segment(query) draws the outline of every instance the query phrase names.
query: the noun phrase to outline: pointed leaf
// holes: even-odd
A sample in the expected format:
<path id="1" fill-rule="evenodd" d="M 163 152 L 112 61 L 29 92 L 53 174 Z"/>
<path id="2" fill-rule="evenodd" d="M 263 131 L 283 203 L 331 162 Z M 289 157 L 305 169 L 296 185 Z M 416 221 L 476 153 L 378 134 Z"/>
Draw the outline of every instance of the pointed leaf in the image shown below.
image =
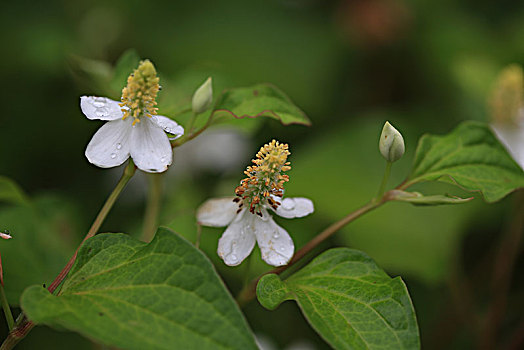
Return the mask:
<path id="1" fill-rule="evenodd" d="M 103 343 L 125 349 L 256 349 L 254 339 L 242 315 L 211 264 L 203 254 L 189 243 L 168 229 L 161 228 L 152 242 L 147 244 L 122 234 L 101 234 L 87 241 L 79 253 L 78 259 L 58 297 L 39 286 L 29 287 L 22 296 L 22 307 L 30 319 L 38 323 L 73 330 Z"/>
<path id="2" fill-rule="evenodd" d="M 481 192 L 487 202 L 496 202 L 514 190 L 524 187 L 524 172 L 515 162 L 493 134 L 488 125 L 478 122 L 467 121 L 461 124 L 449 134 L 441 136 L 425 135 L 420 139 L 417 149 L 413 169 L 403 189 L 416 183 L 426 181 L 452 181 L 467 190 Z"/>
<path id="3" fill-rule="evenodd" d="M 218 100 L 214 107 L 213 115 L 222 115 L 226 114 L 239 119 L 246 118 L 268 117 L 278 120 L 284 125 L 294 124 L 311 125 L 310 121 L 303 111 L 298 107 L 279 89 L 275 86 L 270 84 L 265 83 L 255 85 L 250 87 L 229 89 L 224 91 Z"/>
<path id="4" fill-rule="evenodd" d="M 306 318 L 315 330 L 332 346 L 337 349 L 416 349 L 420 347 L 418 328 L 414 311 L 406 286 L 399 277 L 392 279 L 375 264 L 371 258 L 359 251 L 346 248 L 335 248 L 324 252 L 301 270 L 282 282 L 277 275 L 272 274 L 262 277 L 257 286 L 257 297 L 263 306 L 273 309 L 280 303 L 291 298 L 296 300 Z"/>
<path id="5" fill-rule="evenodd" d="M 22 189 L 13 181 L 9 178 L 4 176 L 0 176 L 0 201 L 7 202 L 15 204 L 28 204 L 28 199 L 26 195 Z"/>

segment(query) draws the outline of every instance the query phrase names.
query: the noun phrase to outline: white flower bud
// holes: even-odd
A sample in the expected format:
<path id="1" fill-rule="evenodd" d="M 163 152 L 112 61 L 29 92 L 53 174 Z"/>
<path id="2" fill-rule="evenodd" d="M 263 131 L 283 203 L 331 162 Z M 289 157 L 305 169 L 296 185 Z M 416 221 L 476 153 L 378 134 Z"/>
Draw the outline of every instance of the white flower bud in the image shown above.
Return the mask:
<path id="1" fill-rule="evenodd" d="M 387 120 L 381 134 L 379 144 L 379 148 L 382 155 L 386 160 L 390 162 L 394 162 L 400 159 L 403 155 L 405 151 L 405 147 L 403 138 L 399 131 L 394 128 Z"/>
<path id="2" fill-rule="evenodd" d="M 194 113 L 199 114 L 205 112 L 211 105 L 213 98 L 212 83 L 212 79 L 210 76 L 195 92 L 192 98 L 192 109 Z"/>

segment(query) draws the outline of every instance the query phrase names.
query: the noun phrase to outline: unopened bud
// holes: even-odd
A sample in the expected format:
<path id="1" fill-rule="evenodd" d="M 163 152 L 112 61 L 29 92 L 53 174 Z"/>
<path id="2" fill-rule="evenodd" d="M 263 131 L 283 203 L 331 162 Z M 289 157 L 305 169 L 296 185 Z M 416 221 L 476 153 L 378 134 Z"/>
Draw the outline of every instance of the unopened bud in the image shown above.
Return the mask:
<path id="1" fill-rule="evenodd" d="M 399 131 L 394 128 L 387 120 L 381 134 L 379 144 L 379 148 L 382 155 L 386 160 L 390 162 L 394 162 L 400 159 L 403 155 L 405 151 L 405 147 L 403 138 Z"/>
<path id="2" fill-rule="evenodd" d="M 212 83 L 212 79 L 210 76 L 195 92 L 192 98 L 192 109 L 194 113 L 199 114 L 205 112 L 211 105 L 213 98 Z"/>

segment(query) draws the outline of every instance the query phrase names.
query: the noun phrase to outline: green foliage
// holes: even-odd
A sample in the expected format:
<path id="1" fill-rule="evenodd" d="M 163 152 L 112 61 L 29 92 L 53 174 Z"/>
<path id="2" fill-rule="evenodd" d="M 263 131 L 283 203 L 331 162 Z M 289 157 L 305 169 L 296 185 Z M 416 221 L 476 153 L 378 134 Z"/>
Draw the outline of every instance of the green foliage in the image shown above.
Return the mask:
<path id="1" fill-rule="evenodd" d="M 245 118 L 268 117 L 278 120 L 284 125 L 294 124 L 311 125 L 310 121 L 303 111 L 299 108 L 279 89 L 275 86 L 270 84 L 258 84 L 250 87 L 229 89 L 224 91 L 215 104 L 213 115 L 218 116 L 229 115 L 239 119 Z"/>
<path id="2" fill-rule="evenodd" d="M 107 344 L 127 349 L 256 349 L 254 338 L 240 312 L 210 263 L 200 251 L 168 229 L 160 228 L 151 244 L 147 244 L 122 234 L 102 234 L 91 239 L 82 246 L 76 262 L 58 297 L 39 286 L 34 286 L 26 290 L 22 298 L 22 307 L 30 319 L 37 323 L 73 330 Z"/>
<path id="3" fill-rule="evenodd" d="M 404 188 L 416 183 L 426 181 L 452 181 L 469 191 L 480 191 L 487 202 L 496 202 L 514 190 L 524 187 L 524 172 L 515 162 L 492 133 L 487 124 L 469 121 L 463 123 L 450 133 L 443 136 L 424 135 L 420 140 L 417 149 L 413 169 Z"/>
<path id="4" fill-rule="evenodd" d="M 416 349 L 420 348 L 417 322 L 412 304 L 405 285 L 399 277 L 392 279 L 377 266 L 371 258 L 359 251 L 346 248 L 336 248 L 324 252 L 304 268 L 283 282 L 275 275 L 266 275 L 257 284 L 257 296 L 261 304 L 267 308 L 274 309 L 284 300 L 293 299 L 297 301 L 305 316 L 316 331 L 332 346 L 337 349 Z"/>
<path id="5" fill-rule="evenodd" d="M 31 201 L 29 205 L 16 205 L 0 209 L 0 221 L 2 228 L 10 231 L 13 239 L 0 241 L 0 250 L 2 257 L 4 275 L 5 289 L 9 303 L 14 306 L 18 305 L 21 294 L 26 287 L 35 284 L 49 284 L 64 265 L 73 252 L 75 242 L 74 235 L 78 230 L 78 218 L 73 206 L 68 202 L 58 197 L 46 196 Z"/>
<path id="6" fill-rule="evenodd" d="M 7 177 L 3 176 L 0 176 L 0 201 L 15 204 L 27 204 L 28 202 L 26 195 L 20 187 L 13 181 Z"/>
<path id="7" fill-rule="evenodd" d="M 137 68 L 140 61 L 140 57 L 137 52 L 133 49 L 127 49 L 119 58 L 114 67 L 112 75 L 111 84 L 112 89 L 116 91 L 121 91 L 127 83 L 127 79 L 130 74 Z"/>

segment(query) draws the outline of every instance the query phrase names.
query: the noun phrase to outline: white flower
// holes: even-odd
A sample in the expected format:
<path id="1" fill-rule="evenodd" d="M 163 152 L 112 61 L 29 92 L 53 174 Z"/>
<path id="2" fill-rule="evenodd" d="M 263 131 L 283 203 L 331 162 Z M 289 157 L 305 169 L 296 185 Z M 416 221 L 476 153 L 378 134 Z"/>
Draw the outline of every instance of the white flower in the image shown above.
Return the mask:
<path id="1" fill-rule="evenodd" d="M 521 118 L 520 124 L 514 125 L 510 125 L 498 123 L 492 123 L 491 126 L 497 137 L 506 148 L 515 161 L 516 161 L 524 171 L 524 118 Z"/>
<path id="2" fill-rule="evenodd" d="M 199 224 L 207 226 L 218 227 L 228 226 L 219 241 L 217 253 L 227 265 L 232 266 L 240 264 L 252 251 L 256 241 L 261 249 L 262 257 L 265 262 L 273 266 L 286 265 L 292 257 L 294 252 L 294 244 L 286 230 L 276 224 L 269 212 L 272 211 L 284 218 L 297 218 L 311 214 L 314 210 L 312 201 L 305 198 L 285 198 L 275 211 L 271 206 L 261 208 L 261 216 L 250 212 L 247 208 L 243 208 L 237 214 L 238 206 L 233 197 L 209 199 L 198 209 L 197 218 Z"/>
<path id="3" fill-rule="evenodd" d="M 503 69 L 499 74 L 490 95 L 489 100 L 491 119 L 491 127 L 498 138 L 521 168 L 524 169 L 524 73 L 521 67 L 515 64 L 511 64 Z"/>
<path id="4" fill-rule="evenodd" d="M 95 119 L 107 121 L 95 134 L 88 145 L 85 154 L 90 163 L 103 168 L 108 168 L 120 165 L 131 157 L 139 169 L 148 172 L 164 172 L 172 162 L 172 150 L 167 133 L 172 135 L 173 140 L 183 135 L 184 129 L 174 121 L 164 116 L 156 115 L 155 99 L 159 88 L 155 70 L 151 62 L 146 60 L 128 77 L 128 86 L 123 90 L 122 103 L 103 97 L 82 96 L 80 104 L 82 111 L 88 119 Z"/>
<path id="5" fill-rule="evenodd" d="M 11 233 L 7 230 L 4 230 L 2 233 L 0 230 L 0 238 L 5 239 L 10 239 L 13 237 L 9 234 Z"/>
<path id="6" fill-rule="evenodd" d="M 232 266 L 240 264 L 252 251 L 256 240 L 260 248 L 263 260 L 272 266 L 281 266 L 287 264 L 293 256 L 294 246 L 292 239 L 286 231 L 275 223 L 269 212 L 273 211 L 280 216 L 287 218 L 303 217 L 313 212 L 313 203 L 307 198 L 287 198 L 282 201 L 283 191 L 283 184 L 289 180 L 289 176 L 282 174 L 291 168 L 287 159 L 289 153 L 287 144 L 281 144 L 274 140 L 270 143 L 265 145 L 260 150 L 253 161 L 254 165 L 248 166 L 245 172 L 247 176 L 235 190 L 237 197 L 211 199 L 202 204 L 197 213 L 197 220 L 200 225 L 216 227 L 228 226 L 219 241 L 217 253 L 227 265 Z"/>

